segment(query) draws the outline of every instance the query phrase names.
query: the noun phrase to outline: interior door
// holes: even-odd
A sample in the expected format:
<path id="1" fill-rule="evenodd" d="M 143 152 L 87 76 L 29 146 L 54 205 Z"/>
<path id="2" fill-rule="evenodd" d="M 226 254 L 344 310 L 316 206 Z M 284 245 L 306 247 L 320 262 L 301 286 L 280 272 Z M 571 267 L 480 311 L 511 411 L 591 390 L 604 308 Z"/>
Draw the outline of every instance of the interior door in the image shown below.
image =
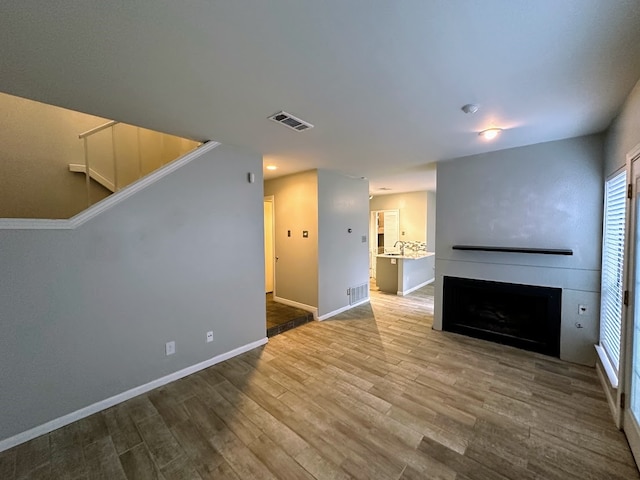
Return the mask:
<path id="1" fill-rule="evenodd" d="M 370 277 L 376 278 L 376 263 L 378 254 L 397 251 L 397 247 L 394 248 L 395 243 L 399 240 L 399 210 L 376 210 L 371 211 L 370 226 L 369 248 L 370 252 Z"/>
<path id="2" fill-rule="evenodd" d="M 623 411 L 623 428 L 636 461 L 640 466 L 640 222 L 638 218 L 640 203 L 640 158 L 636 158 L 632 163 L 631 174 L 631 179 L 633 186 L 633 197 L 631 201 L 630 224 L 629 232 L 630 236 L 629 266 L 630 276 L 628 284 L 632 301 L 627 311 L 626 324 L 624 329 L 625 337 L 625 344 L 624 355 L 625 359 L 624 388 L 623 392 L 626 398 Z"/>
<path id="3" fill-rule="evenodd" d="M 397 250 L 397 247 L 394 247 L 399 238 L 399 210 L 384 210 L 384 249 L 385 253 Z"/>

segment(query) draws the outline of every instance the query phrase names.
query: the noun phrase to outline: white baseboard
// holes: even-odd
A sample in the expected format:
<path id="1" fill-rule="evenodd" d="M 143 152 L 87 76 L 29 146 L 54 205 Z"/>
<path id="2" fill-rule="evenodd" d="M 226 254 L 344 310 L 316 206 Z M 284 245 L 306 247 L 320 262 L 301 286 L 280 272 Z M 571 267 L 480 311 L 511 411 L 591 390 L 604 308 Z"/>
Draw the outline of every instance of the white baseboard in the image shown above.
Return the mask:
<path id="1" fill-rule="evenodd" d="M 412 292 L 425 286 L 434 282 L 435 281 L 435 277 L 431 279 L 418 285 L 406 290 L 397 292 L 397 295 L 402 296 L 407 295 Z"/>
<path id="2" fill-rule="evenodd" d="M 606 373 L 604 372 L 602 367 L 600 363 L 596 361 L 596 371 L 602 387 L 603 388 L 612 417 L 618 428 L 620 428 L 618 418 L 619 412 L 616 404 L 616 400 L 612 397 L 606 377 Z"/>
<path id="3" fill-rule="evenodd" d="M 318 309 L 315 307 L 280 297 L 274 295 L 273 298 L 274 301 L 286 305 L 298 308 L 312 313 L 316 321 L 318 318 Z"/>
<path id="4" fill-rule="evenodd" d="M 0 441 L 0 452 L 1 452 L 67 425 L 147 392 L 187 376 L 263 345 L 269 340 L 265 337 L 259 340 L 255 341 L 191 366 L 165 376 L 90 405 L 16 435 Z"/>
<path id="5" fill-rule="evenodd" d="M 338 309 L 331 312 L 318 317 L 317 320 L 322 321 L 334 316 L 351 309 L 369 302 L 371 300 L 368 298 L 365 299 L 352 305 L 348 305 L 344 307 Z"/>

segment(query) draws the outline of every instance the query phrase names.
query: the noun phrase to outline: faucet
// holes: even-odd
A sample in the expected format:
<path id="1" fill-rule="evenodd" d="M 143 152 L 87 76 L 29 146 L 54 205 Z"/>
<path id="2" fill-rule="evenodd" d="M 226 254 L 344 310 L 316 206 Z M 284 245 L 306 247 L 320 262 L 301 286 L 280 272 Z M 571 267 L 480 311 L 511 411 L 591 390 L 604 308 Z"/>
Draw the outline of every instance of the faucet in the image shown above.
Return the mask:
<path id="1" fill-rule="evenodd" d="M 403 241 L 398 240 L 398 241 L 395 242 L 394 247 L 395 248 L 399 243 L 400 245 L 400 252 L 403 257 L 404 255 L 404 248 L 405 246 Z"/>

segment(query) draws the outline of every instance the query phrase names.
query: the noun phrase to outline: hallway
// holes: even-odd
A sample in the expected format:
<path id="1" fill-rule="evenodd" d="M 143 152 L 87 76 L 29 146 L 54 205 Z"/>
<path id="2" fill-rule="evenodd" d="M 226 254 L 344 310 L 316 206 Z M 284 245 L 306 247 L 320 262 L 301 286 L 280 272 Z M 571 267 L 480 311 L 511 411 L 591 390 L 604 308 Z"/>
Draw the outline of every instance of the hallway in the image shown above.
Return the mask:
<path id="1" fill-rule="evenodd" d="M 266 307 L 267 337 L 272 337 L 281 333 L 309 322 L 313 320 L 313 314 L 307 311 L 273 301 L 273 293 L 266 293 Z"/>

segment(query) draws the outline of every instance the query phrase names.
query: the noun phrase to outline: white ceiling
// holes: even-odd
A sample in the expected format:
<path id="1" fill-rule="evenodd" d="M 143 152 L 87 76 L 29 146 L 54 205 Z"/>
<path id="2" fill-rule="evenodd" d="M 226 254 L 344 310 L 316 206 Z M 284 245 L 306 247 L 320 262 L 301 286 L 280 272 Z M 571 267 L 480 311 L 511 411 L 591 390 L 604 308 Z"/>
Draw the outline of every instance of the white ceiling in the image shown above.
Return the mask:
<path id="1" fill-rule="evenodd" d="M 387 193 L 435 188 L 435 162 L 456 157 L 604 131 L 640 75 L 640 0 L 206 0 L 179 2 L 168 0 L 105 1 L 101 0 L 1 0 L 0 5 L 0 91 L 196 139 L 212 139 L 262 152 L 266 162 L 278 165 L 276 176 L 312 168 L 334 169 L 350 175 L 369 177 L 374 194 L 381 187 L 393 188 Z M 265 118 L 282 109 L 316 125 L 312 130 L 298 134 Z M 493 125 L 506 129 L 495 142 L 481 141 L 476 132 Z M 464 115 L 459 108 L 470 101 L 482 106 L 476 115 Z"/>

